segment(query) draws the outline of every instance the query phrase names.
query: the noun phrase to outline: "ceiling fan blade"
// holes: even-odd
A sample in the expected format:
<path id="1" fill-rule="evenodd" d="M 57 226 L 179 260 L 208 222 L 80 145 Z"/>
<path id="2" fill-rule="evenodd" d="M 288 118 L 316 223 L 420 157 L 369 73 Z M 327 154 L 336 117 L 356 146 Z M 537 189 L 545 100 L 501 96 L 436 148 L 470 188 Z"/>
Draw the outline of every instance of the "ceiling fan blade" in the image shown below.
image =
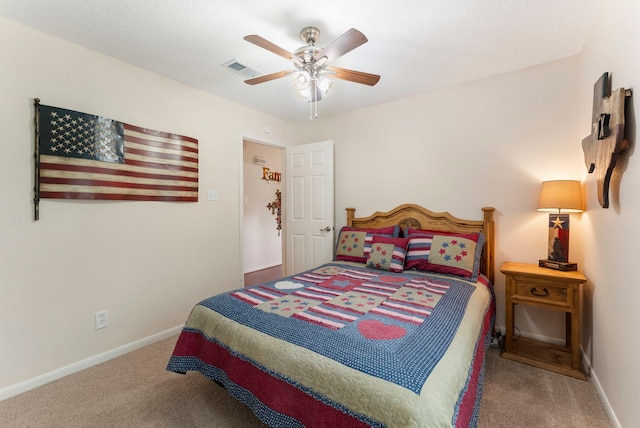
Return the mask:
<path id="1" fill-rule="evenodd" d="M 284 77 L 290 74 L 295 72 L 297 70 L 286 70 L 261 76 L 246 80 L 245 79 L 245 83 L 252 85 L 258 84 L 273 80 Z"/>
<path id="2" fill-rule="evenodd" d="M 359 46 L 367 42 L 368 40 L 365 35 L 353 27 L 316 54 L 314 58 L 316 61 L 326 56 L 329 60 L 333 60 L 349 52 Z"/>
<path id="3" fill-rule="evenodd" d="M 329 77 L 333 77 L 338 79 L 345 80 L 366 85 L 373 86 L 377 84 L 380 78 L 379 75 L 372 74 L 358 71 L 329 66 L 324 69 L 331 72 Z"/>
<path id="4" fill-rule="evenodd" d="M 280 47 L 273 43 L 257 35 L 248 35 L 243 38 L 249 42 L 267 50 L 289 60 L 295 57 L 295 55 L 285 49 Z"/>

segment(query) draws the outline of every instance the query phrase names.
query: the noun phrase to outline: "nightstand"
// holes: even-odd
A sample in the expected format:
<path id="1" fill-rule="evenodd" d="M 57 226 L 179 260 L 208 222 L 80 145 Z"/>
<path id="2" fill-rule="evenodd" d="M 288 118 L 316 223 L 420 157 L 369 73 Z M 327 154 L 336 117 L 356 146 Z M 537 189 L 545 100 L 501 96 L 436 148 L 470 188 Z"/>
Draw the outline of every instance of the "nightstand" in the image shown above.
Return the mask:
<path id="1" fill-rule="evenodd" d="M 538 265 L 509 262 L 505 262 L 500 269 L 506 277 L 505 295 L 506 299 L 506 333 L 502 357 L 528 364 L 585 380 L 587 379 L 581 368 L 580 347 L 581 325 L 581 287 L 588 279 L 579 271 L 566 272 L 540 267 Z M 532 306 L 566 313 L 566 330 L 565 347 L 522 337 L 514 340 L 514 311 L 516 305 Z"/>

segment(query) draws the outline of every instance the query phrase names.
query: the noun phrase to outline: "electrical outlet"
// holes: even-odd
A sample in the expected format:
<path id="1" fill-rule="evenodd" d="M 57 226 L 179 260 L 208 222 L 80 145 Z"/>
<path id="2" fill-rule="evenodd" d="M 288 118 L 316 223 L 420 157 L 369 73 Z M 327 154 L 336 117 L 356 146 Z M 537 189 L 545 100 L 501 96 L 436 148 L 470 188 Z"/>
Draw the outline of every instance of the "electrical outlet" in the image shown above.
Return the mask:
<path id="1" fill-rule="evenodd" d="M 108 312 L 107 310 L 103 310 L 95 313 L 95 326 L 96 330 L 104 328 L 108 326 L 109 324 L 109 319 Z"/>

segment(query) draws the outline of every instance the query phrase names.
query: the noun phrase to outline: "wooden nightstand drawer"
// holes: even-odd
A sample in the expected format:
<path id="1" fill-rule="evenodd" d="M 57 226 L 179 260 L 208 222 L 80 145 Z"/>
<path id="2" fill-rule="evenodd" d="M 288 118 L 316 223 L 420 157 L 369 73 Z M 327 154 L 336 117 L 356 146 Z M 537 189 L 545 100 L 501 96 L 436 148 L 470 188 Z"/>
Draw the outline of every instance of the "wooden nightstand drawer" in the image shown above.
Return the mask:
<path id="1" fill-rule="evenodd" d="M 563 272 L 540 267 L 536 265 L 510 262 L 504 262 L 500 271 L 505 274 L 506 301 L 505 316 L 506 332 L 502 357 L 536 366 L 581 379 L 587 379 L 581 368 L 580 350 L 581 320 L 581 286 L 588 280 L 580 271 Z M 526 337 L 514 338 L 514 327 L 515 310 L 516 306 L 533 306 L 565 313 L 565 330 L 566 334 L 564 346 L 542 342 Z"/>
<path id="2" fill-rule="evenodd" d="M 573 307 L 573 288 L 565 286 L 558 286 L 551 284 L 547 281 L 538 281 L 527 278 L 523 279 L 518 279 L 515 285 L 515 294 L 511 297 L 515 301 L 537 302 L 546 305 L 555 305 L 565 307 Z"/>

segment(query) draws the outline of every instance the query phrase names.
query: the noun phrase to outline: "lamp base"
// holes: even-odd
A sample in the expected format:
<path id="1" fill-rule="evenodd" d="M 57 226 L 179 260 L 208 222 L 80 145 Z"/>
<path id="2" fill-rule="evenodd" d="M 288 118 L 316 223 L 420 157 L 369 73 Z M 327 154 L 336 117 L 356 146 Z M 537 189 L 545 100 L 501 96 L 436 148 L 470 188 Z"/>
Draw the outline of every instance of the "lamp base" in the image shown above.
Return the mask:
<path id="1" fill-rule="evenodd" d="M 577 263 L 566 262 L 562 262 L 551 260 L 539 259 L 539 267 L 548 268 L 563 271 L 577 271 Z"/>

